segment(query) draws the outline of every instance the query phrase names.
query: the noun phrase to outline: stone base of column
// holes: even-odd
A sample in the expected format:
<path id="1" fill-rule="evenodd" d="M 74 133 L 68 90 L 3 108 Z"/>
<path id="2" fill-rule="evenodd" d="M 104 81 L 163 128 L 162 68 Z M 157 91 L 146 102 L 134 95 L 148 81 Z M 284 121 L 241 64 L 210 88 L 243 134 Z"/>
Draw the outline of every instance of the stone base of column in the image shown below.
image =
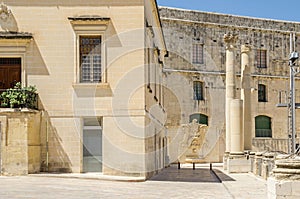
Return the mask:
<path id="1" fill-rule="evenodd" d="M 273 176 L 268 178 L 267 184 L 268 194 L 268 198 L 285 198 L 289 199 L 300 198 L 300 188 L 299 190 L 300 184 L 300 157 L 298 157 L 294 159 L 284 159 L 275 161 L 276 167 L 273 171 Z"/>
<path id="2" fill-rule="evenodd" d="M 254 173 L 254 164 L 255 156 L 255 152 L 249 152 L 249 157 L 251 164 L 251 172 Z"/>
<path id="3" fill-rule="evenodd" d="M 264 154 L 264 155 L 262 159 L 262 163 L 261 174 L 264 179 L 267 180 L 267 179 L 271 174 L 272 171 L 274 167 L 274 163 L 275 157 L 274 159 L 275 154 L 273 153 L 268 153 Z"/>
<path id="4" fill-rule="evenodd" d="M 251 171 L 251 160 L 243 153 L 245 152 L 238 152 L 236 153 L 230 153 L 230 154 L 227 161 L 227 167 L 228 173 L 247 173 Z"/>
<path id="5" fill-rule="evenodd" d="M 277 180 L 277 179 L 273 177 L 269 177 L 267 181 L 268 199 L 284 198 L 285 199 L 293 199 L 300 198 L 300 188 L 299 190 L 300 185 L 300 181 L 295 181 Z"/>
<path id="6" fill-rule="evenodd" d="M 227 162 L 229 158 L 230 153 L 229 152 L 225 152 L 223 158 L 223 169 L 226 170 L 227 170 Z"/>

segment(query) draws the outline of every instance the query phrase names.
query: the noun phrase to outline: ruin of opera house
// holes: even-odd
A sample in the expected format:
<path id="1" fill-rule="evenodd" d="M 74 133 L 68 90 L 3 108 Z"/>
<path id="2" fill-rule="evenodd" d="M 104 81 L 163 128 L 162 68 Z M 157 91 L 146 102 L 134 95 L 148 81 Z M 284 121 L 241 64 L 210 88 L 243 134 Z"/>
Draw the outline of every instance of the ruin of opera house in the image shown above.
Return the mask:
<path id="1" fill-rule="evenodd" d="M 247 150 L 254 151 L 269 151 L 288 152 L 288 109 L 284 107 L 277 107 L 277 105 L 287 103 L 289 95 L 289 76 L 290 32 L 300 33 L 300 23 L 229 15 L 161 7 L 160 12 L 161 20 L 168 51 L 168 58 L 165 59 L 164 74 L 165 95 L 167 115 L 166 126 L 168 130 L 169 141 L 181 142 L 178 134 L 186 129 L 183 124 L 187 124 L 196 119 L 200 125 L 207 125 L 204 130 L 199 130 L 205 134 L 197 137 L 195 144 L 199 148 L 193 152 L 189 150 L 183 155 L 182 161 L 197 157 L 199 162 L 222 162 L 224 155 L 231 153 L 236 155 Z M 171 160 L 176 158 L 177 145 L 169 144 L 169 154 Z M 296 102 L 300 102 L 300 95 L 297 89 L 300 85 L 300 81 L 296 78 Z M 300 130 L 299 112 L 296 112 L 296 130 Z M 299 39 L 296 43 L 296 51 L 300 50 Z M 298 138 L 295 143 L 300 143 Z"/>
<path id="2" fill-rule="evenodd" d="M 288 151 L 288 135 L 287 108 L 280 108 L 275 105 L 286 103 L 288 99 L 289 77 L 288 57 L 289 53 L 289 35 L 291 31 L 300 33 L 300 23 L 260 19 L 163 7 L 158 8 L 155 0 L 101 0 L 76 0 L 70 1 L 4 0 L 0 7 L 0 92 L 6 95 L 1 95 L 0 124 L 0 163 L 1 175 L 20 175 L 43 172 L 61 172 L 65 173 L 100 172 L 106 175 L 133 176 L 147 179 L 173 162 L 220 162 L 235 157 L 237 161 L 244 161 L 238 157 L 245 151 Z M 15 98 L 12 91 L 23 97 Z M 300 101 L 299 96 L 296 91 L 296 100 Z M 300 83 L 296 78 L 296 89 Z M 15 90 L 6 90 L 17 86 Z"/>

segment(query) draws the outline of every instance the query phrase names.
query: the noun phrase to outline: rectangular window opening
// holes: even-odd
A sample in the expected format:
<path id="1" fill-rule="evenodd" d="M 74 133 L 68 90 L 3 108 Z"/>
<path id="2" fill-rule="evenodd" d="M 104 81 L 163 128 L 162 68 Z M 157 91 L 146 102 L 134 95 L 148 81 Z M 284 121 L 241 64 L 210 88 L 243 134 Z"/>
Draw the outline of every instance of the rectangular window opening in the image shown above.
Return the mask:
<path id="1" fill-rule="evenodd" d="M 80 47 L 79 45 L 80 57 L 80 82 L 83 83 L 99 83 L 102 81 L 102 77 L 101 72 L 102 74 L 101 65 L 101 37 L 102 36 L 99 35 L 95 36 L 80 36 L 79 39 Z"/>
<path id="2" fill-rule="evenodd" d="M 204 59 L 203 44 L 193 44 L 193 48 L 192 50 L 193 56 L 192 60 L 193 64 L 202 64 L 204 63 Z"/>
<path id="3" fill-rule="evenodd" d="M 258 84 L 258 102 L 267 102 L 267 95 L 266 86 L 262 84 Z"/>
<path id="4" fill-rule="evenodd" d="M 265 50 L 257 50 L 256 52 L 256 56 L 257 68 L 267 68 L 267 51 Z"/>
<path id="5" fill-rule="evenodd" d="M 194 96 L 194 100 L 204 100 L 203 93 L 203 82 L 197 81 L 196 80 L 193 84 Z"/>

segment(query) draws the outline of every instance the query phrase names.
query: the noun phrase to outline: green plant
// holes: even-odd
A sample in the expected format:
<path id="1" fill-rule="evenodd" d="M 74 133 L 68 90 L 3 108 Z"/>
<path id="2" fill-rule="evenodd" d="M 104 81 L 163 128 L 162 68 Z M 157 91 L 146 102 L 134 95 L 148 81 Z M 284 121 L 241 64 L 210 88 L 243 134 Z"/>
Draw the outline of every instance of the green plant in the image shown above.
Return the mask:
<path id="1" fill-rule="evenodd" d="M 15 88 L 8 89 L 5 91 L 0 95 L 1 107 L 10 108 L 37 108 L 36 105 L 37 97 L 36 88 L 35 86 L 23 87 L 23 89 L 20 82 L 19 82 L 13 87 Z"/>

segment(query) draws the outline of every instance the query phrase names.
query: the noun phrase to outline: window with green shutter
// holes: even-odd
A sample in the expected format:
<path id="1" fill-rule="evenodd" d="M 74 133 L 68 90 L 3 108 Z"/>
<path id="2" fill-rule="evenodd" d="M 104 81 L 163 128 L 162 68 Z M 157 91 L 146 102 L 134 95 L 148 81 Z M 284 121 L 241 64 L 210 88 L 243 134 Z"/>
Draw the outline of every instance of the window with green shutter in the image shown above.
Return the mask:
<path id="1" fill-rule="evenodd" d="M 271 120 L 271 118 L 267 116 L 259 116 L 255 117 L 255 136 L 258 137 L 272 137 Z"/>
<path id="2" fill-rule="evenodd" d="M 207 116 L 203 114 L 195 113 L 197 114 L 194 114 L 190 115 L 190 124 L 195 118 L 197 121 L 197 123 L 201 124 L 208 125 L 208 116 Z"/>

